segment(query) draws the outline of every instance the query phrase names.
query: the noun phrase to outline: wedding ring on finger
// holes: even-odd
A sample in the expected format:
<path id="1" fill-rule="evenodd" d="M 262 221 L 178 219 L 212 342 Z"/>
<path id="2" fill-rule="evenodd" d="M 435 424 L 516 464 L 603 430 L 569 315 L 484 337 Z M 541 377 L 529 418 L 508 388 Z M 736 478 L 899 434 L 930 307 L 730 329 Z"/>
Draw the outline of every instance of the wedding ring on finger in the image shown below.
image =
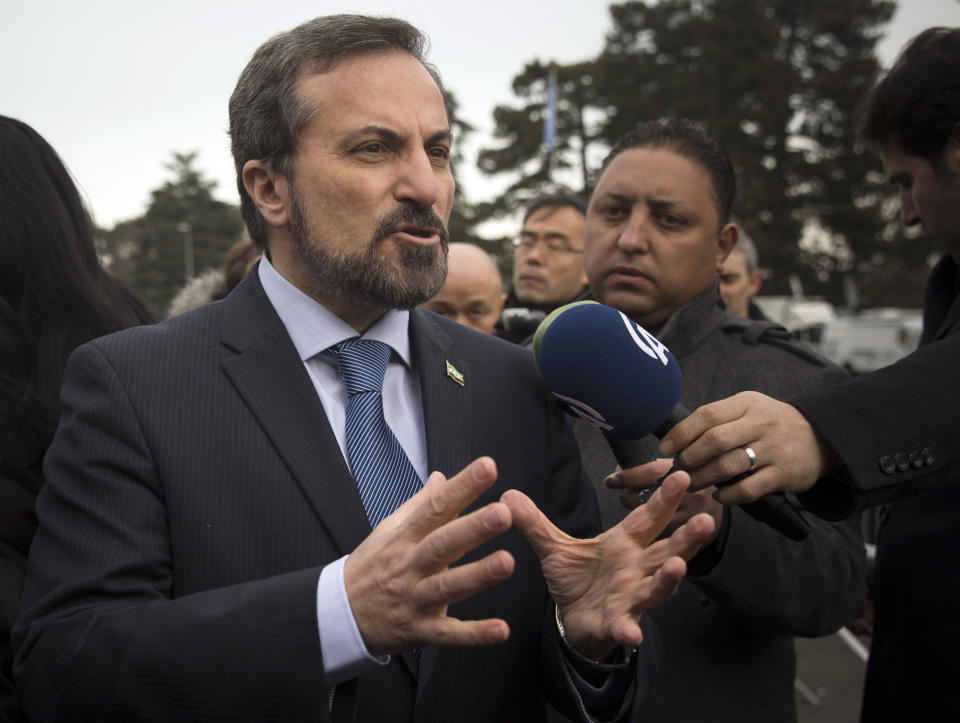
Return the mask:
<path id="1" fill-rule="evenodd" d="M 758 458 L 755 452 L 752 447 L 748 446 L 743 446 L 741 449 L 745 452 L 748 458 L 749 462 L 749 466 L 748 471 L 752 472 L 756 467 L 758 463 Z"/>

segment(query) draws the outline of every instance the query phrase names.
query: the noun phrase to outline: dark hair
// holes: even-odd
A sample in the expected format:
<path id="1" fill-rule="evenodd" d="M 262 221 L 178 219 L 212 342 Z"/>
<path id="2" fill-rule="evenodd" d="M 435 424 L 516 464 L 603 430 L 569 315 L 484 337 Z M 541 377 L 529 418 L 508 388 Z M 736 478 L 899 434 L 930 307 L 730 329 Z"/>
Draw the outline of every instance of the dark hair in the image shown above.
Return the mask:
<path id="1" fill-rule="evenodd" d="M 5 446 L 9 441 L 44 448 L 51 438 L 59 416 L 58 392 L 67 358 L 76 346 L 95 337 L 154 319 L 146 306 L 100 266 L 95 248 L 93 223 L 69 174 L 53 148 L 27 124 L 0 115 L 0 349 L 0 456 L 11 450 Z"/>
<path id="2" fill-rule="evenodd" d="M 260 46 L 242 72 L 229 102 L 230 133 L 242 214 L 252 240 L 261 249 L 266 249 L 266 233 L 262 217 L 243 185 L 242 172 L 244 164 L 251 159 L 264 160 L 285 177 L 292 178 L 292 161 L 297 149 L 297 135 L 315 114 L 317 108 L 298 96 L 297 82 L 304 68 L 312 73 L 325 73 L 340 62 L 352 57 L 393 52 L 407 53 L 423 64 L 445 97 L 443 86 L 435 69 L 424 60 L 426 38 L 419 30 L 403 20 L 352 15 L 335 15 L 314 19 L 273 37 Z"/>
<path id="3" fill-rule="evenodd" d="M 922 32 L 906 45 L 889 71 L 872 91 L 861 133 L 868 141 L 878 146 L 893 142 L 904 152 L 921 157 L 937 167 L 943 151 L 960 121 L 960 29 L 937 27 Z"/>
<path id="4" fill-rule="evenodd" d="M 734 169 L 723 144 L 704 124 L 687 119 L 665 118 L 654 121 L 642 122 L 618 140 L 604 160 L 597 178 L 597 181 L 615 157 L 624 151 L 635 148 L 649 148 L 669 150 L 699 164 L 707 171 L 711 181 L 711 193 L 716 205 L 721 227 L 729 221 L 736 193 L 736 182 Z"/>
<path id="5" fill-rule="evenodd" d="M 584 216 L 586 215 L 587 205 L 580 197 L 570 194 L 564 193 L 556 193 L 535 198 L 527 205 L 523 219 L 524 224 L 535 213 L 546 208 L 551 208 L 557 210 L 568 207 L 573 209 Z"/>

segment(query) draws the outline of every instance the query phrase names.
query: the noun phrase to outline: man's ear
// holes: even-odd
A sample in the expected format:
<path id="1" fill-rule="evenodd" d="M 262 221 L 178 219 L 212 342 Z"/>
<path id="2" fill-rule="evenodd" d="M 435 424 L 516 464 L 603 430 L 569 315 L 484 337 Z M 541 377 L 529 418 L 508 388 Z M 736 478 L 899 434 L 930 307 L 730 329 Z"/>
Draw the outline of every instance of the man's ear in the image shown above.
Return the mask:
<path id="1" fill-rule="evenodd" d="M 275 227 L 286 227 L 289 222 L 289 189 L 286 177 L 274 170 L 270 164 L 261 160 L 252 159 L 246 162 L 242 170 L 242 178 L 246 191 L 260 212 L 267 225 Z"/>
<path id="2" fill-rule="evenodd" d="M 716 273 L 721 273 L 724 261 L 735 246 L 739 238 L 739 228 L 736 223 L 730 222 L 722 228 L 718 237 L 718 244 L 716 266 Z"/>

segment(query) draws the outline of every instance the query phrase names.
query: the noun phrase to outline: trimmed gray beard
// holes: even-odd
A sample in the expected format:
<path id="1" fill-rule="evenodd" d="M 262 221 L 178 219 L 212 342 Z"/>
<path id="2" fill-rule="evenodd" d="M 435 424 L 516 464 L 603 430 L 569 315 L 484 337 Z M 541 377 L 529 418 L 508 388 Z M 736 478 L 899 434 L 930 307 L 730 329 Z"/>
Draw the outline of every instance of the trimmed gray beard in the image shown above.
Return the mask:
<path id="1" fill-rule="evenodd" d="M 411 309 L 438 294 L 443 287 L 447 272 L 448 233 L 445 225 L 433 210 L 407 202 L 378 220 L 372 238 L 362 249 L 354 251 L 331 250 L 314 241 L 306 211 L 295 184 L 291 179 L 290 189 L 291 207 L 290 231 L 294 249 L 318 297 L 329 296 L 352 303 L 402 309 Z M 400 250 L 399 265 L 388 263 L 378 251 L 380 245 L 401 222 L 440 228 L 441 244 L 437 247 L 403 246 Z"/>

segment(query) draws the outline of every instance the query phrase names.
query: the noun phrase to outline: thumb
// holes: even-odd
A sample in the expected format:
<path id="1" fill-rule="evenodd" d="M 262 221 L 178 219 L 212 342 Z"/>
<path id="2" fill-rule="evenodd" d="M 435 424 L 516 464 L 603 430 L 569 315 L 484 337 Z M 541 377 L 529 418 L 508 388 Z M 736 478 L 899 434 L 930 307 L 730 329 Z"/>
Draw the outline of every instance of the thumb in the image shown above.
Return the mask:
<path id="1" fill-rule="evenodd" d="M 514 526 L 521 532 L 541 559 L 545 557 L 567 536 L 552 523 L 536 506 L 528 496 L 517 490 L 508 490 L 501 496 L 501 502 L 507 505 L 511 512 Z"/>

